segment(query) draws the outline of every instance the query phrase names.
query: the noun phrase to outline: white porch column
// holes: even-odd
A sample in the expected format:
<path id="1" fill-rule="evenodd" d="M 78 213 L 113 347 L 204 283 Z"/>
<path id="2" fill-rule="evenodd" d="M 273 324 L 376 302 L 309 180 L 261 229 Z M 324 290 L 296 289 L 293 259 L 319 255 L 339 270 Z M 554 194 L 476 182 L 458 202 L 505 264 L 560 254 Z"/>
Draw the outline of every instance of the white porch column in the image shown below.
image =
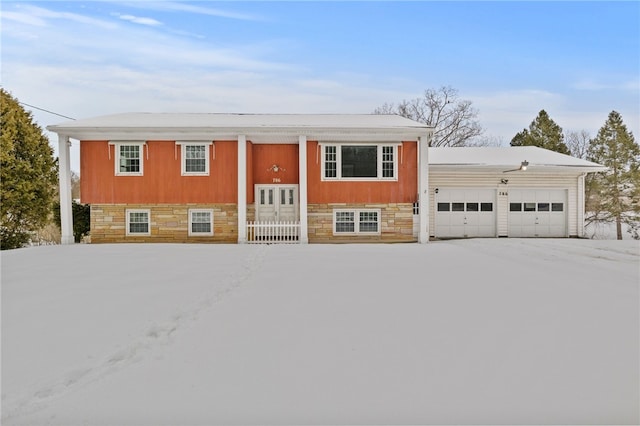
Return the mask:
<path id="1" fill-rule="evenodd" d="M 431 135 L 430 133 L 418 138 L 418 182 L 419 224 L 418 243 L 427 243 L 429 239 L 429 189 L 428 174 L 429 170 L 428 161 L 428 146 Z"/>
<path id="2" fill-rule="evenodd" d="M 585 215 L 585 179 L 586 173 L 582 173 L 577 180 L 577 194 L 578 198 L 577 205 L 577 237 L 584 237 Z M 568 232 L 566 236 L 570 236 L 570 232 Z M 567 198 L 569 195 L 567 193 Z"/>
<path id="3" fill-rule="evenodd" d="M 299 242 L 302 244 L 308 244 L 308 217 L 307 202 L 308 204 L 307 195 L 307 140 L 306 136 L 299 135 L 299 203 L 300 225 L 300 231 Z"/>
<path id="4" fill-rule="evenodd" d="M 237 205 L 238 213 L 238 243 L 247 243 L 247 199 L 246 195 L 247 187 L 247 169 L 246 160 L 247 156 L 246 139 L 246 135 L 238 135 L 238 180 L 237 195 L 238 201 Z"/>
<path id="5" fill-rule="evenodd" d="M 60 206 L 61 230 L 61 244 L 72 244 L 74 243 L 71 183 L 70 156 L 70 147 L 71 143 L 68 136 L 64 135 L 58 134 L 59 152 L 59 184 Z"/>

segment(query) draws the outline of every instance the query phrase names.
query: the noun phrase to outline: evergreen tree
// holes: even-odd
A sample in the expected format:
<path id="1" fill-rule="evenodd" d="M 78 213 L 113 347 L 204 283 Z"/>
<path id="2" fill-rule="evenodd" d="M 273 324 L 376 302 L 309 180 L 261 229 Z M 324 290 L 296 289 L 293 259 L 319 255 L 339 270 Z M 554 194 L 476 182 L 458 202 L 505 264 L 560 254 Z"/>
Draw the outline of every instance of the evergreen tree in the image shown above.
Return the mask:
<path id="1" fill-rule="evenodd" d="M 53 150 L 41 128 L 35 124 L 30 113 L 24 110 L 17 101 L 4 89 L 0 88 L 0 246 L 2 250 L 21 247 L 28 243 L 32 232 L 44 226 L 50 219 L 51 208 L 57 185 L 57 163 L 53 156 Z"/>
<path id="2" fill-rule="evenodd" d="M 630 232 L 634 238 L 639 239 L 640 221 L 640 148 L 633 135 L 627 128 L 618 112 L 612 111 L 604 125 L 598 132 L 597 136 L 590 141 L 588 156 L 589 160 L 608 167 L 609 171 L 598 173 L 594 178 L 595 194 L 600 205 L 600 212 L 597 220 L 607 222 L 615 221 L 616 227 L 617 239 L 622 239 L 622 223 L 628 224 Z"/>
<path id="3" fill-rule="evenodd" d="M 551 119 L 545 110 L 541 110 L 538 115 L 530 125 L 529 129 L 525 129 L 515 135 L 511 142 L 511 146 L 535 146 L 558 152 L 564 154 L 570 155 L 570 151 L 565 143 L 562 128 Z"/>

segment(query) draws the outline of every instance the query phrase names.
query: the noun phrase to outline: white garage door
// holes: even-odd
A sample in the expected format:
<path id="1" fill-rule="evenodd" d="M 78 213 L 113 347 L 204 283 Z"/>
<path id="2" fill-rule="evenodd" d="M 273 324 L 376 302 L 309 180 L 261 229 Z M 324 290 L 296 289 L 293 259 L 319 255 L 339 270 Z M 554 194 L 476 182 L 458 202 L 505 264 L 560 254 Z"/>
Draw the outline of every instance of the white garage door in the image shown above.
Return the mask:
<path id="1" fill-rule="evenodd" d="M 496 191 L 492 189 L 453 189 L 439 188 L 435 198 L 436 202 L 435 227 L 434 235 L 438 238 L 460 238 L 483 237 L 496 237 Z"/>
<path id="2" fill-rule="evenodd" d="M 548 190 L 522 189 L 518 190 L 510 189 L 509 194 L 509 237 L 566 237 L 567 207 L 567 190 Z"/>

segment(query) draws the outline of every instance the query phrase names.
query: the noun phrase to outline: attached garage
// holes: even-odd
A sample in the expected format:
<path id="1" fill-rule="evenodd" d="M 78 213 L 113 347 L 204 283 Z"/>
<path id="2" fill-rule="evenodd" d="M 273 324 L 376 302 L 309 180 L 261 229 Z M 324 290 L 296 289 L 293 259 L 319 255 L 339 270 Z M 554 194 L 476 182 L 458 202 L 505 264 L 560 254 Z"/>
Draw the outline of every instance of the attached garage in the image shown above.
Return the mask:
<path id="1" fill-rule="evenodd" d="M 461 189 L 439 188 L 435 197 L 436 201 L 435 226 L 435 238 L 457 238 L 496 237 L 496 189 Z"/>
<path id="2" fill-rule="evenodd" d="M 550 238 L 579 237 L 584 236 L 584 177 L 589 173 L 607 170 L 603 166 L 587 161 L 540 148 L 539 147 L 497 147 L 429 148 L 429 235 L 433 238 L 516 237 Z"/>
<path id="3" fill-rule="evenodd" d="M 567 237 L 567 190 L 549 189 L 510 189 L 509 195 L 508 236 L 513 237 Z"/>

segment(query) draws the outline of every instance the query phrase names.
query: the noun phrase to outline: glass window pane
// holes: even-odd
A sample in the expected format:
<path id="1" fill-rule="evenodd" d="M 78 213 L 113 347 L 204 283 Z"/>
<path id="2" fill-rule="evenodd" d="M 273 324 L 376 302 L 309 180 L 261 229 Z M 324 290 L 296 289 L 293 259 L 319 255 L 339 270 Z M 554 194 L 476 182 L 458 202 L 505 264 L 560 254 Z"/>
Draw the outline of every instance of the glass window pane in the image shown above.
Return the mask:
<path id="1" fill-rule="evenodd" d="M 389 178 L 394 178 L 394 146 L 382 146 L 382 177 Z"/>
<path id="2" fill-rule="evenodd" d="M 550 208 L 550 207 L 549 203 L 538 203 L 538 211 L 541 212 L 548 212 Z"/>
<path id="3" fill-rule="evenodd" d="M 378 212 L 360 212 L 359 217 L 359 232 L 378 232 Z"/>
<path id="4" fill-rule="evenodd" d="M 280 192 L 280 204 L 282 205 L 286 205 L 286 191 L 285 189 L 281 189 Z"/>
<path id="5" fill-rule="evenodd" d="M 211 233 L 212 229 L 211 228 L 212 216 L 212 212 L 202 212 L 196 211 L 191 213 L 191 233 Z"/>
<path id="6" fill-rule="evenodd" d="M 535 211 L 536 209 L 536 203 L 524 203 L 524 211 L 527 212 Z"/>
<path id="7" fill-rule="evenodd" d="M 185 172 L 192 173 L 206 173 L 206 146 L 200 145 L 184 145 L 185 153 Z"/>
<path id="8" fill-rule="evenodd" d="M 466 203 L 466 211 L 471 212 L 477 212 L 479 208 L 479 203 L 475 202 L 471 203 Z"/>
<path id="9" fill-rule="evenodd" d="M 377 177 L 377 146 L 341 146 L 342 163 L 341 167 L 342 177 Z"/>
<path id="10" fill-rule="evenodd" d="M 449 211 L 450 209 L 450 204 L 448 203 L 439 203 L 441 202 L 437 203 L 437 211 Z"/>
<path id="11" fill-rule="evenodd" d="M 289 191 L 289 205 L 293 205 L 294 203 L 294 191 L 295 190 L 291 189 Z"/>
<path id="12" fill-rule="evenodd" d="M 493 211 L 493 203 L 481 203 L 481 211 L 485 212 L 489 212 Z"/>
<path id="13" fill-rule="evenodd" d="M 136 173 L 140 172 L 140 146 L 136 145 L 120 145 L 119 148 L 120 157 L 120 161 L 119 168 L 120 172 L 131 173 Z"/>
<path id="14" fill-rule="evenodd" d="M 337 177 L 337 151 L 335 146 L 325 146 L 325 177 Z"/>
<path id="15" fill-rule="evenodd" d="M 452 211 L 457 212 L 463 212 L 464 210 L 464 203 L 458 202 L 453 202 L 455 203 L 451 203 L 452 207 Z"/>
<path id="16" fill-rule="evenodd" d="M 148 212 L 129 212 L 129 233 L 148 233 L 149 227 Z"/>
<path id="17" fill-rule="evenodd" d="M 522 211 L 522 204 L 520 203 L 510 203 L 510 211 L 513 212 L 517 212 Z"/>
<path id="18" fill-rule="evenodd" d="M 355 232 L 355 219 L 354 212 L 336 212 L 336 221 L 335 228 L 336 232 L 351 232 L 349 233 Z"/>
<path id="19" fill-rule="evenodd" d="M 552 211 L 557 212 L 562 212 L 563 210 L 563 203 L 552 203 Z"/>

